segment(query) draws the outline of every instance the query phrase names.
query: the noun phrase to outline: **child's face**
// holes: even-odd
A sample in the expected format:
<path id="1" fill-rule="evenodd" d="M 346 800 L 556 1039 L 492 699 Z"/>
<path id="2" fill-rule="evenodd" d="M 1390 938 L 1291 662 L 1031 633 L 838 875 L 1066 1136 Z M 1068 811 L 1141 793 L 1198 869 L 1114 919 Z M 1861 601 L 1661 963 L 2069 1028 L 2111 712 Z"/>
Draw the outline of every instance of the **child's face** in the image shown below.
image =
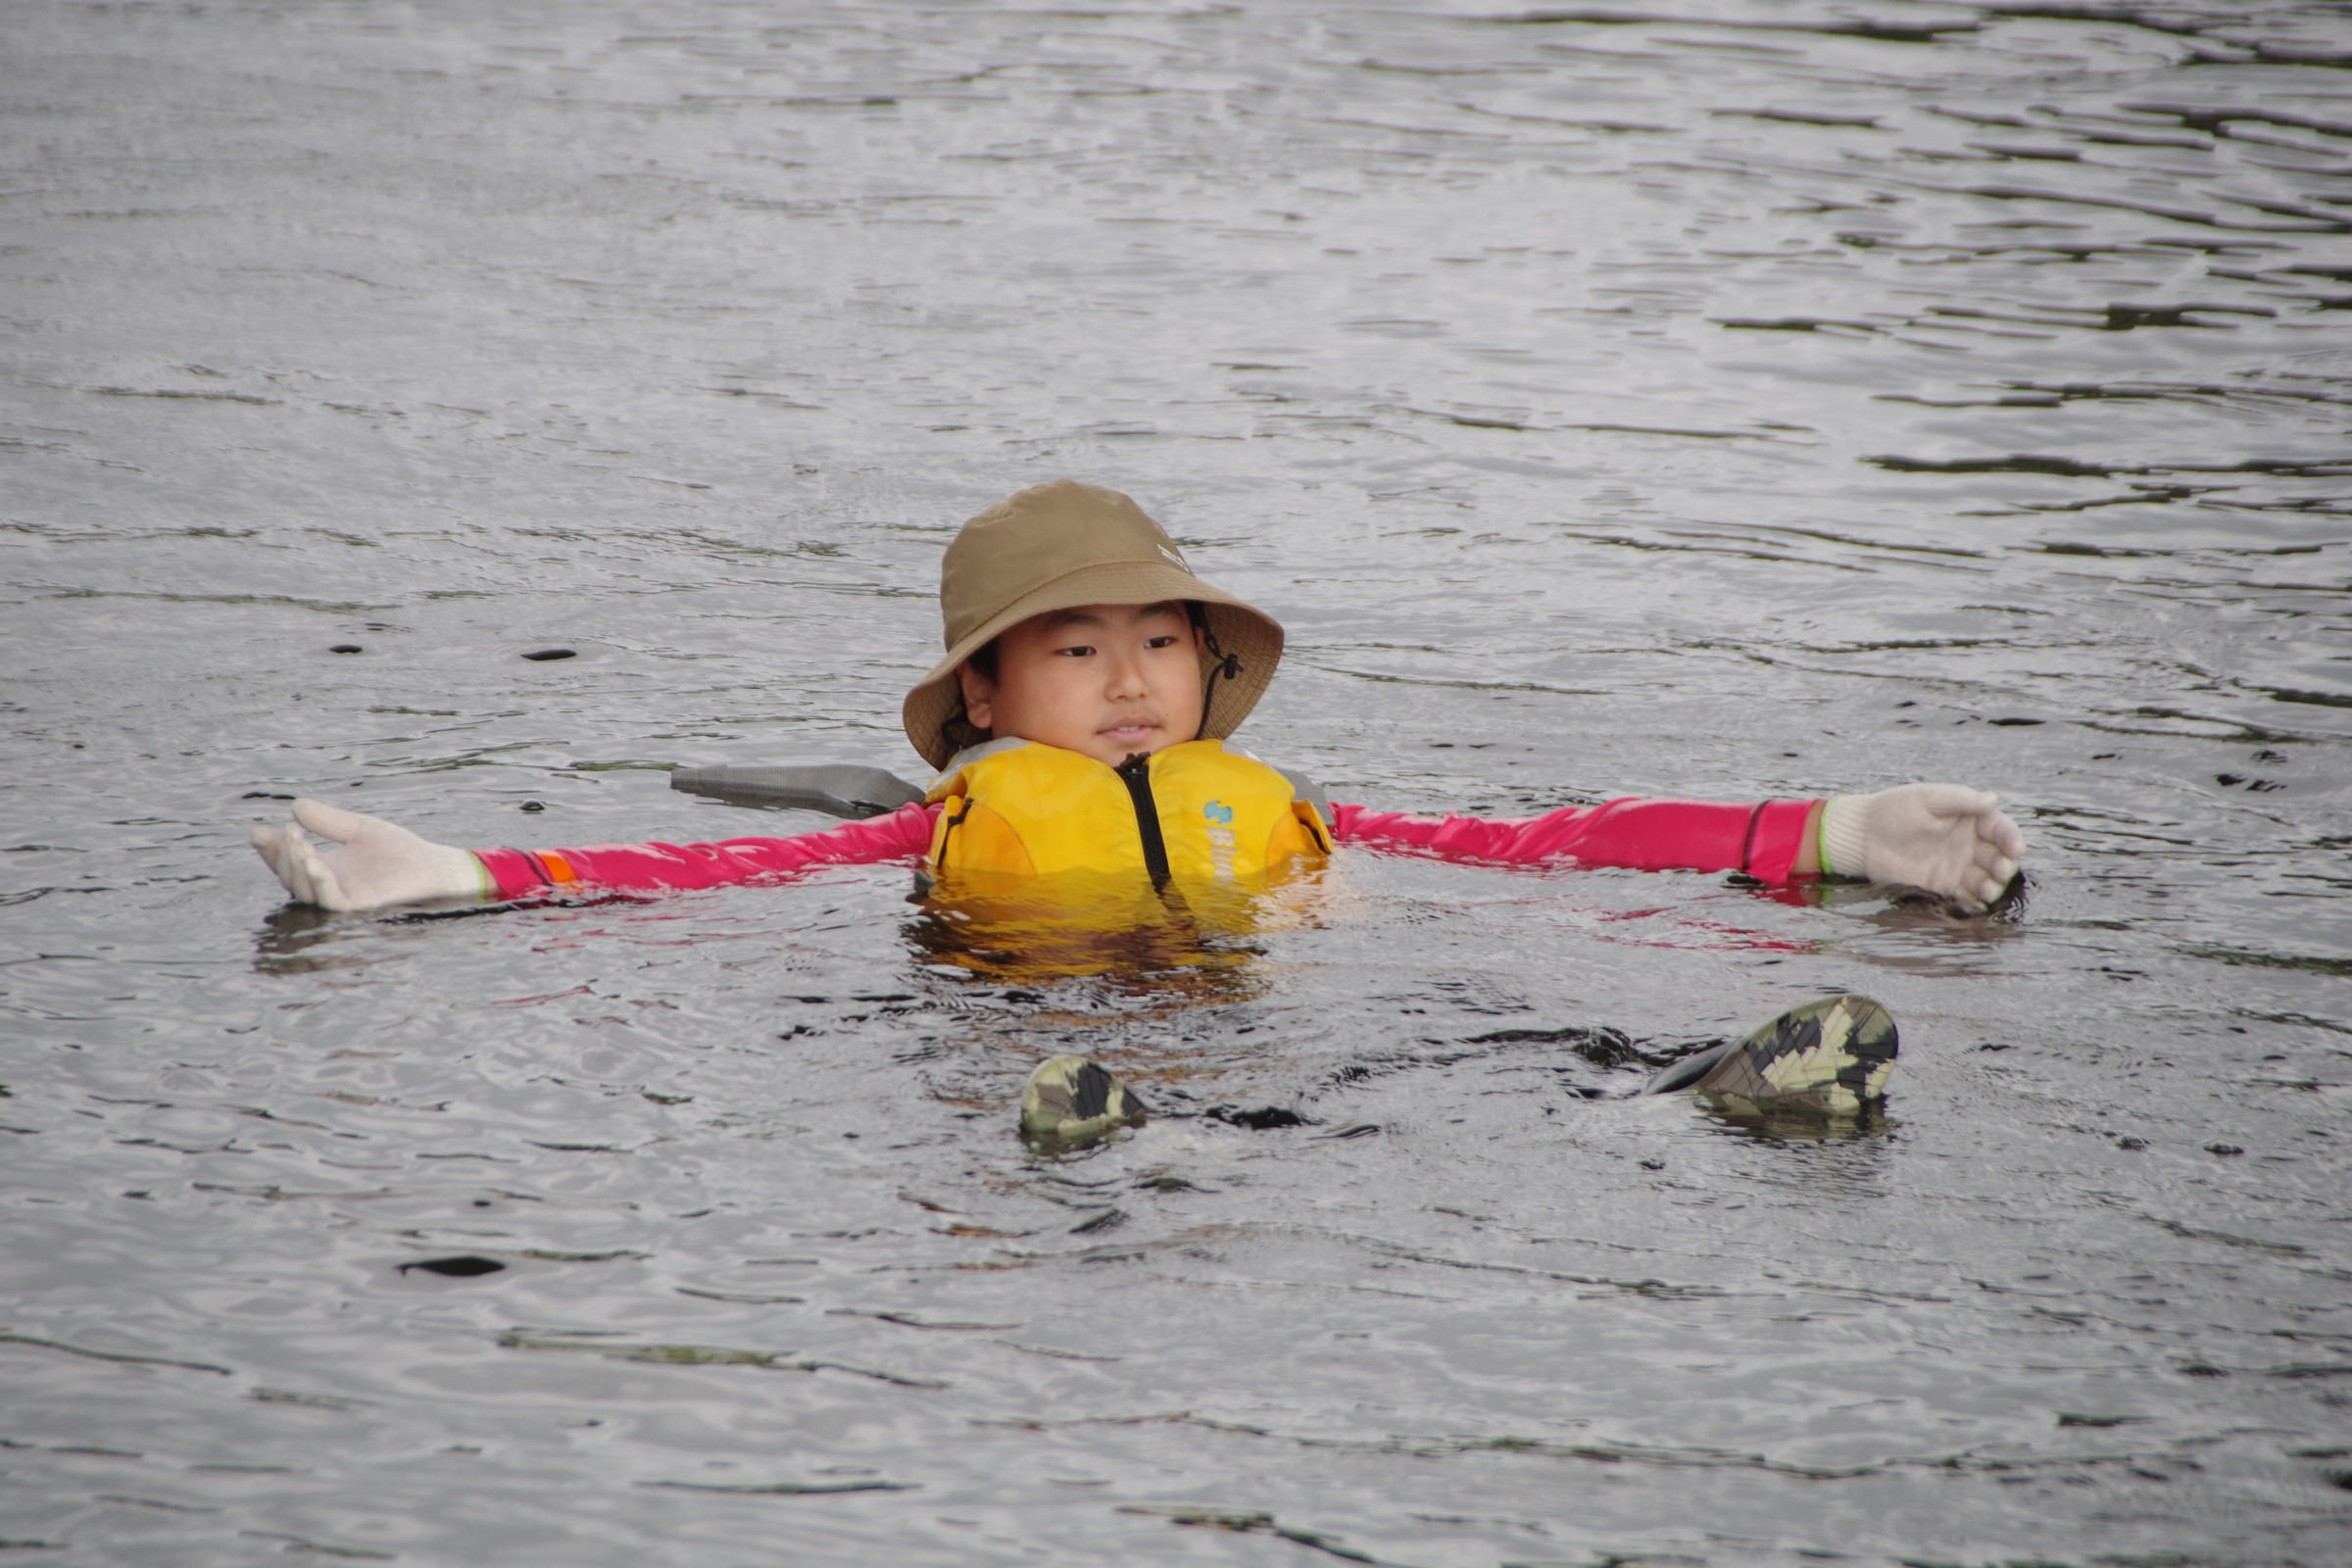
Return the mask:
<path id="1" fill-rule="evenodd" d="M 969 721 L 998 739 L 1016 737 L 1080 753 L 1115 766 L 1135 753 L 1152 753 L 1197 736 L 1203 697 L 1198 635 L 1181 604 L 1164 603 L 1146 606 L 1094 605 L 1043 614 L 1018 623 L 998 638 L 997 672 L 993 681 L 966 663 L 958 669 Z"/>

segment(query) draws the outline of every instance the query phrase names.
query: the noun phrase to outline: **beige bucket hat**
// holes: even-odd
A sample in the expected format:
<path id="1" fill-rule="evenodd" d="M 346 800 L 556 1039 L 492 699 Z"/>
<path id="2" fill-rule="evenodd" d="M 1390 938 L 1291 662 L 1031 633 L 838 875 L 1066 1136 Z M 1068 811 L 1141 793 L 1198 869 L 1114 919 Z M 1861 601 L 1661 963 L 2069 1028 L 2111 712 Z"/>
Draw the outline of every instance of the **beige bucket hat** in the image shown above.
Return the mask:
<path id="1" fill-rule="evenodd" d="M 1208 705 L 1201 736 L 1222 739 L 1236 729 L 1265 691 L 1280 657 L 1285 635 L 1275 619 L 1195 577 L 1165 531 L 1130 498 L 1113 490 L 1058 479 L 1019 491 L 968 519 L 944 554 L 940 598 L 947 655 L 908 694 L 903 706 L 903 726 L 914 747 L 934 768 L 944 768 L 954 754 L 976 739 L 965 720 L 957 666 L 1004 631 L 1033 615 L 1092 604 L 1150 604 L 1173 600 L 1199 603 L 1207 633 L 1201 659 Z"/>

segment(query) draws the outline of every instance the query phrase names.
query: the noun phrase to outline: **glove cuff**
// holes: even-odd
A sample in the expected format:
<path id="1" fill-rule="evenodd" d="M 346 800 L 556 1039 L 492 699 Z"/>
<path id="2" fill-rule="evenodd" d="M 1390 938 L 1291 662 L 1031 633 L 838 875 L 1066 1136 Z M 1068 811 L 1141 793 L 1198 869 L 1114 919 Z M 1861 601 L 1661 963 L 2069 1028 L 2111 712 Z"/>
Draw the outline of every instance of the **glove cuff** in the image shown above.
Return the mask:
<path id="1" fill-rule="evenodd" d="M 1825 803 L 1821 824 L 1820 859 L 1824 873 L 1838 876 L 1858 877 L 1866 875 L 1867 814 L 1866 797 L 1836 796 Z"/>
<path id="2" fill-rule="evenodd" d="M 427 843 L 423 847 L 431 853 L 429 877 L 432 886 L 406 893 L 402 900 L 473 897 L 488 901 L 495 898 L 497 885 L 484 861 L 471 851 L 451 846 Z"/>

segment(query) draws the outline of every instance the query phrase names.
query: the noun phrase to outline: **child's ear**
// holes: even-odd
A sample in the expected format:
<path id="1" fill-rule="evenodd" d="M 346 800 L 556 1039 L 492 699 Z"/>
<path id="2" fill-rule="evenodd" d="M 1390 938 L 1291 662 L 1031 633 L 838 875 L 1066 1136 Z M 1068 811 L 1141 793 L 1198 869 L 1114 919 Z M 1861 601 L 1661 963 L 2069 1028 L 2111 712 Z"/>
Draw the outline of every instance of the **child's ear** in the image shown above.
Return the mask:
<path id="1" fill-rule="evenodd" d="M 963 698 L 966 718 L 974 728 L 984 731 L 993 731 L 993 715 L 994 684 L 972 667 L 968 661 L 957 666 L 957 674 Z"/>

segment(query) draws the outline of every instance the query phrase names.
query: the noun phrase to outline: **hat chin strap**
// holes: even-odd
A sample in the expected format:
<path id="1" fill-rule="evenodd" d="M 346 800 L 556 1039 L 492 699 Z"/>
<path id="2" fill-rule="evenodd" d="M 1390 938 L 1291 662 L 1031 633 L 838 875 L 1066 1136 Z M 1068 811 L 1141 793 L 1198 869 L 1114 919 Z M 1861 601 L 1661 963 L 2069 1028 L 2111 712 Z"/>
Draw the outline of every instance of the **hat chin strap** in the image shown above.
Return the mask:
<path id="1" fill-rule="evenodd" d="M 1207 620 L 1203 606 L 1197 600 L 1186 600 L 1189 618 L 1201 635 L 1205 648 L 1213 662 L 1204 684 L 1201 711 L 1195 739 L 1204 736 L 1217 680 L 1221 677 L 1228 681 L 1237 679 L 1244 667 L 1237 656 L 1224 652 Z"/>

